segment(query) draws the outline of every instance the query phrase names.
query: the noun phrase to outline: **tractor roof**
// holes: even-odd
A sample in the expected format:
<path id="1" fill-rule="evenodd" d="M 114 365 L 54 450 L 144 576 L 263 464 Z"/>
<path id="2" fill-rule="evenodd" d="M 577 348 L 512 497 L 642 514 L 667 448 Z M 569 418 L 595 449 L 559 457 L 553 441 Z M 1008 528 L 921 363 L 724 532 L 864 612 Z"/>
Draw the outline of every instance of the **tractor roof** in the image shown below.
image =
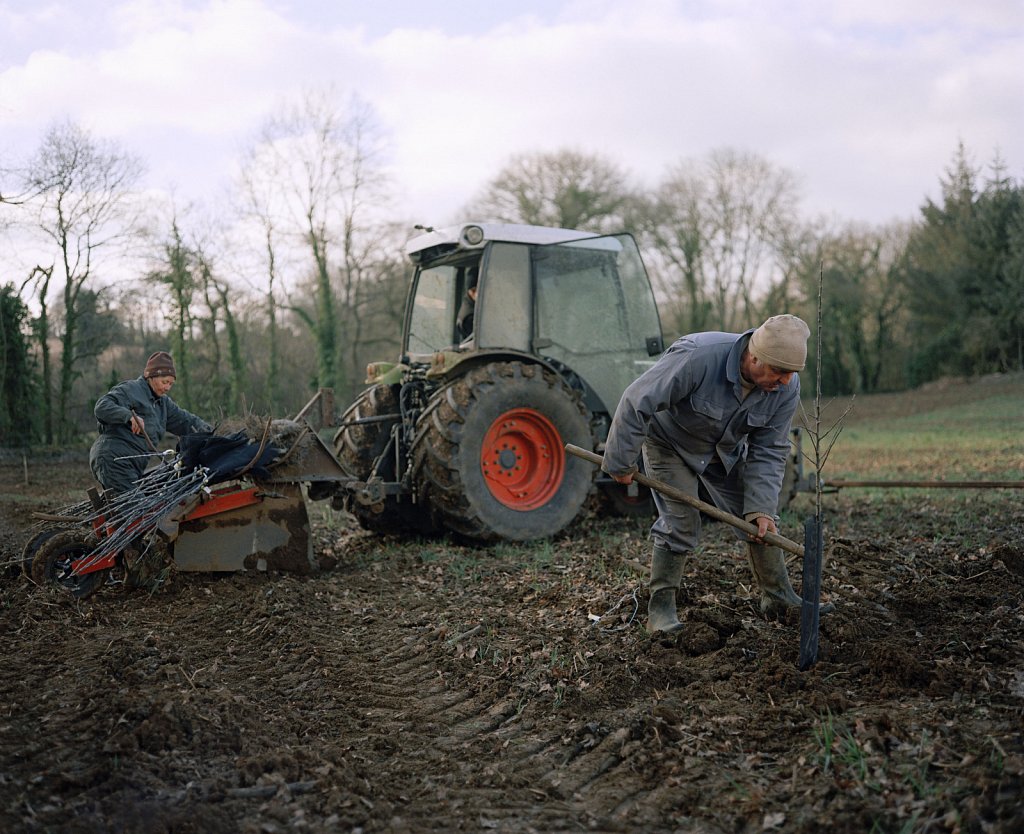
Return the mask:
<path id="1" fill-rule="evenodd" d="M 468 250 L 482 248 L 488 241 L 495 241 L 543 245 L 597 237 L 594 233 L 560 228 L 501 223 L 468 222 L 462 224 L 429 231 L 412 239 L 406 246 L 406 252 L 414 262 L 419 262 L 428 251 L 432 254 L 459 249 Z"/>

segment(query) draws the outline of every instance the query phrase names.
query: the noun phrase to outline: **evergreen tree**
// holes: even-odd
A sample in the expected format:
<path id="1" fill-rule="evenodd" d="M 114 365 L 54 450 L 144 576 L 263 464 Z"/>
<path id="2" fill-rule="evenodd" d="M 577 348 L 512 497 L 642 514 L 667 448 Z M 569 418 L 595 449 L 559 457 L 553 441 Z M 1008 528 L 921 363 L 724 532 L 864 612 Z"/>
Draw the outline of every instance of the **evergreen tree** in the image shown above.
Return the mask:
<path id="1" fill-rule="evenodd" d="M 979 190 L 980 173 L 970 165 L 962 144 L 942 185 L 942 205 L 928 201 L 922 210 L 923 222 L 911 236 L 903 267 L 914 347 L 910 359 L 910 381 L 917 384 L 945 374 L 968 375 L 1020 369 L 1024 352 L 1024 314 L 1021 302 L 1024 291 L 1018 241 L 1024 212 L 1024 199 L 1020 186 L 1005 175 L 999 158 L 992 164 L 993 177 Z"/>
<path id="2" fill-rule="evenodd" d="M 0 446 L 25 446 L 39 439 L 38 412 L 38 378 L 31 358 L 27 322 L 28 312 L 12 284 L 0 288 Z"/>

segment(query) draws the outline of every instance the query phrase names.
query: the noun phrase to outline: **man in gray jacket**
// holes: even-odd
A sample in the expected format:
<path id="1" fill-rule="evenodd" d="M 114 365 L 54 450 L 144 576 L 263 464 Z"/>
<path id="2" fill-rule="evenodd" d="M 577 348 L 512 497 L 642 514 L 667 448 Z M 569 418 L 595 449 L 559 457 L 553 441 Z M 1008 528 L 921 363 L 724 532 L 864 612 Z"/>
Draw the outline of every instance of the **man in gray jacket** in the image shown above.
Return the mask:
<path id="1" fill-rule="evenodd" d="M 90 449 L 90 466 L 94 475 L 104 489 L 119 493 L 129 490 L 142 475 L 151 455 L 158 454 L 157 445 L 168 430 L 179 437 L 190 433 L 211 432 L 213 428 L 200 418 L 177 405 L 168 394 L 176 379 L 176 372 L 171 354 L 158 350 L 149 357 L 142 376 L 119 384 L 98 400 L 94 409 L 100 435 Z"/>
<path id="2" fill-rule="evenodd" d="M 626 389 L 615 413 L 606 443 L 603 468 L 619 483 L 631 483 L 641 451 L 646 473 L 755 524 L 760 535 L 777 531 L 776 512 L 790 446 L 788 432 L 800 398 L 799 371 L 805 367 L 809 327 L 793 315 L 779 315 L 744 333 L 705 332 L 680 337 L 662 356 L 659 361 Z M 652 528 L 653 550 L 648 617 L 649 631 L 675 632 L 682 628 L 677 616 L 676 597 L 687 556 L 698 545 L 701 520 L 699 510 L 655 492 L 654 497 L 659 516 Z M 754 539 L 747 542 L 748 562 L 761 590 L 761 610 L 772 616 L 802 605 L 790 582 L 781 550 Z M 832 610 L 832 605 L 823 605 L 821 612 Z"/>

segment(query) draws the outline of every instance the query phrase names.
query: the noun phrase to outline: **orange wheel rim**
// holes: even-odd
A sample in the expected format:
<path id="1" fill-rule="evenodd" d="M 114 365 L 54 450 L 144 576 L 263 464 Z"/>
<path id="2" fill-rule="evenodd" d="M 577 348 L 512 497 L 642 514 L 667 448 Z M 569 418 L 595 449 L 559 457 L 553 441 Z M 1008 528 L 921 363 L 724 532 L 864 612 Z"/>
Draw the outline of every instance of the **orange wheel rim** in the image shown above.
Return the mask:
<path id="1" fill-rule="evenodd" d="M 486 434 L 482 445 L 480 461 L 486 484 L 492 496 L 502 504 L 518 511 L 530 511 L 545 505 L 560 488 L 565 472 L 565 457 L 561 436 L 552 422 L 537 410 L 526 408 L 517 408 L 506 412 L 495 420 Z"/>

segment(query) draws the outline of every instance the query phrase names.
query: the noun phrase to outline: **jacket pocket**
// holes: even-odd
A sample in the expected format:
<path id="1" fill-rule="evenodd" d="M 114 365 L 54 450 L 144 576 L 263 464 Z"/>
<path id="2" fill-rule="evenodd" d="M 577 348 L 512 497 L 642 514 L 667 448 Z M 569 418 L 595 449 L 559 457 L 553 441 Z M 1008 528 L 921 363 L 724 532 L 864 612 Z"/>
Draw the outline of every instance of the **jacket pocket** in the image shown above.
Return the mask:
<path id="1" fill-rule="evenodd" d="M 752 429 L 757 429 L 771 426 L 775 412 L 762 408 L 760 409 L 752 409 L 746 412 L 745 418 L 747 425 Z"/>
<path id="2" fill-rule="evenodd" d="M 695 396 L 690 396 L 690 403 L 692 410 L 698 414 L 702 415 L 713 421 L 720 421 L 726 412 L 723 406 L 713 401 Z"/>

